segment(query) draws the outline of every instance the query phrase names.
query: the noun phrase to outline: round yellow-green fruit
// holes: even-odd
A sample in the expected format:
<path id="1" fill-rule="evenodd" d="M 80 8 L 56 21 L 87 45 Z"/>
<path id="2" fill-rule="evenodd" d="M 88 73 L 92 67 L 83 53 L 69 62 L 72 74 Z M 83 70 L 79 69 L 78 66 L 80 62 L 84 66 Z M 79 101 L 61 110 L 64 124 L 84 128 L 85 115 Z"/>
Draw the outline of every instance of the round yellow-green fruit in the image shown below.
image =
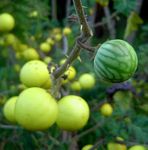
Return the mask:
<path id="1" fill-rule="evenodd" d="M 73 84 L 72 82 L 70 86 L 73 91 L 80 91 L 81 90 L 81 86 L 79 82 L 78 81 L 74 81 Z"/>
<path id="2" fill-rule="evenodd" d="M 61 84 L 62 82 L 62 85 L 64 85 L 70 82 L 69 81 L 66 77 L 66 79 L 62 78 L 61 82 L 62 80 Z"/>
<path id="3" fill-rule="evenodd" d="M 42 60 L 47 64 L 49 64 L 52 60 L 52 58 L 48 56 L 47 56 Z"/>
<path id="4" fill-rule="evenodd" d="M 63 34 L 66 35 L 72 34 L 70 33 L 72 32 L 70 27 L 65 27 L 63 30 Z"/>
<path id="5" fill-rule="evenodd" d="M 124 144 L 122 144 L 110 142 L 110 143 L 107 144 L 107 150 L 127 150 L 127 146 Z"/>
<path id="6" fill-rule="evenodd" d="M 38 60 L 39 59 L 39 55 L 37 51 L 33 48 L 30 48 L 26 49 L 23 53 L 24 58 L 27 60 Z"/>
<path id="7" fill-rule="evenodd" d="M 113 108 L 112 107 L 109 103 L 106 103 L 102 105 L 100 109 L 100 111 L 102 115 L 107 117 L 111 116 L 113 112 Z"/>
<path id="8" fill-rule="evenodd" d="M 59 33 L 55 35 L 54 36 L 55 41 L 60 41 L 62 39 L 62 35 L 63 34 Z"/>
<path id="9" fill-rule="evenodd" d="M 54 124 L 57 118 L 58 112 L 58 108 L 56 100 L 45 90 L 41 88 L 36 87 L 32 87 L 25 90 L 20 94 L 17 100 L 15 107 L 15 116 L 17 123 L 21 125 L 23 127 L 28 130 L 34 131 L 39 130 L 44 130 L 48 128 Z"/>
<path id="10" fill-rule="evenodd" d="M 95 85 L 95 77 L 92 75 L 88 73 L 85 73 L 80 76 L 78 81 L 79 81 L 82 88 L 83 89 L 92 89 Z"/>
<path id="11" fill-rule="evenodd" d="M 18 51 L 21 52 L 22 52 L 28 49 L 28 45 L 27 44 L 19 43 L 18 47 Z"/>
<path id="12" fill-rule="evenodd" d="M 146 148 L 144 146 L 140 145 L 135 145 L 131 147 L 130 146 L 129 150 L 146 150 Z"/>
<path id="13" fill-rule="evenodd" d="M 29 17 L 34 17 L 35 18 L 39 16 L 37 15 L 39 15 L 37 10 L 33 10 L 35 11 L 30 12 Z"/>
<path id="14" fill-rule="evenodd" d="M 49 71 L 48 73 L 47 65 L 43 62 L 39 60 L 33 60 L 31 61 L 30 61 L 25 64 L 24 65 L 21 69 L 20 72 L 20 79 L 22 83 L 28 87 L 40 87 L 44 85 L 50 78 Z"/>
<path id="15" fill-rule="evenodd" d="M 67 79 L 69 80 L 73 80 L 75 78 L 76 74 L 76 69 L 72 66 L 71 65 L 65 73 L 66 76 L 67 74 Z"/>
<path id="16" fill-rule="evenodd" d="M 85 145 L 84 148 L 83 146 L 81 150 L 89 150 L 94 146 L 91 144 L 87 144 L 89 145 Z M 95 149 L 93 150 L 98 150 L 96 149 Z"/>
<path id="17" fill-rule="evenodd" d="M 4 13 L 0 14 L 0 31 L 6 32 L 4 31 L 10 31 L 14 28 L 15 24 L 15 20 L 13 16 L 11 14 L 7 13 Z"/>
<path id="18" fill-rule="evenodd" d="M 74 131 L 78 130 L 82 128 L 86 125 L 89 118 L 89 107 L 86 101 L 82 98 L 78 96 L 73 95 L 69 95 L 64 97 L 58 102 L 58 107 L 59 111 L 57 120 L 56 122 L 59 128 L 69 131 Z"/>
<path id="19" fill-rule="evenodd" d="M 66 62 L 66 58 L 64 58 L 60 60 L 59 64 L 62 65 Z"/>
<path id="20" fill-rule="evenodd" d="M 61 33 L 61 28 L 53 28 L 52 33 L 54 34 L 52 35 L 59 34 Z"/>
<path id="21" fill-rule="evenodd" d="M 12 123 L 15 123 L 16 121 L 14 113 L 15 109 L 15 105 L 18 97 L 16 96 L 12 96 L 14 97 L 9 98 L 6 102 L 3 109 L 3 113 L 6 119 Z"/>
<path id="22" fill-rule="evenodd" d="M 44 42 L 40 44 L 40 50 L 46 53 L 47 51 L 48 53 L 51 49 L 51 46 L 46 42 Z"/>
<path id="23" fill-rule="evenodd" d="M 55 43 L 53 39 L 49 37 L 49 38 L 46 39 L 46 42 L 50 45 L 54 45 L 54 43 Z"/>
<path id="24" fill-rule="evenodd" d="M 47 78 L 49 79 L 45 82 L 47 83 L 44 83 L 41 87 L 45 89 L 50 89 L 52 85 L 52 82 L 50 78 Z"/>
<path id="25" fill-rule="evenodd" d="M 12 44 L 16 43 L 17 39 L 14 34 L 10 33 L 6 34 L 4 38 L 5 40 L 5 44 L 8 45 L 14 45 Z"/>

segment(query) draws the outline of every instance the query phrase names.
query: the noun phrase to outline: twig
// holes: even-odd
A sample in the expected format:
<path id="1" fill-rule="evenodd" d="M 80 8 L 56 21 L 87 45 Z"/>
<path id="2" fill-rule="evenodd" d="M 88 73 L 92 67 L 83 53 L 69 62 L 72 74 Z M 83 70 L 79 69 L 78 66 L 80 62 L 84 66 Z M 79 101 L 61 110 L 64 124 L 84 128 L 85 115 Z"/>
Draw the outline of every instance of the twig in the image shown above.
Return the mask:
<path id="1" fill-rule="evenodd" d="M 60 145 L 60 141 L 57 140 L 57 139 L 50 135 L 48 135 L 49 138 L 54 144 L 59 146 Z"/>
<path id="2" fill-rule="evenodd" d="M 13 92 L 9 90 L 4 90 L 6 91 L 0 91 L 0 96 L 1 94 L 4 95 L 8 94 Z"/>
<path id="3" fill-rule="evenodd" d="M 133 146 L 139 144 L 138 142 L 125 141 L 126 145 L 129 146 Z M 148 147 L 148 143 L 145 143 L 140 145 L 145 145 L 143 146 Z"/>
<path id="4" fill-rule="evenodd" d="M 107 102 L 107 100 L 105 99 L 101 101 L 99 103 L 93 107 L 91 111 L 95 111 L 99 109 L 103 104 Z"/>
<path id="5" fill-rule="evenodd" d="M 107 24 L 107 19 L 104 20 L 100 22 L 98 22 L 96 23 L 91 25 L 91 27 L 97 27 L 102 26 L 106 24 Z M 117 17 L 118 13 L 119 12 L 114 12 L 114 14 L 113 12 L 111 16 L 110 14 L 110 19 L 112 19 L 116 17 Z"/>
<path id="6" fill-rule="evenodd" d="M 104 137 L 103 139 L 99 139 L 93 146 L 94 147 L 90 148 L 90 150 L 94 150 L 95 148 L 99 148 L 99 145 L 103 144 L 105 141 Z"/>
<path id="7" fill-rule="evenodd" d="M 62 40 L 62 45 L 63 49 L 62 47 L 63 51 L 63 55 L 64 53 L 66 55 L 68 51 L 68 40 L 66 36 L 64 34 Z"/>
<path id="8" fill-rule="evenodd" d="M 69 132 L 65 131 L 63 131 L 62 134 L 62 142 L 64 143 L 69 140 Z"/>
<path id="9" fill-rule="evenodd" d="M 114 39 L 115 38 L 116 30 L 115 32 L 114 22 L 112 21 L 110 11 L 108 6 L 104 7 L 103 6 L 104 11 L 107 21 L 107 25 L 110 35 L 111 39 Z"/>
<path id="10" fill-rule="evenodd" d="M 51 6 L 52 10 L 52 19 L 57 20 L 57 0 L 51 0 L 51 3 L 52 7 Z"/>
<path id="11" fill-rule="evenodd" d="M 76 140 L 78 140 L 84 136 L 92 132 L 101 126 L 102 126 L 103 123 L 99 123 L 101 122 L 98 123 L 94 126 L 93 127 L 86 130 L 78 135 L 74 136 L 73 138 Z"/>
<path id="12" fill-rule="evenodd" d="M 70 7 L 71 1 L 72 0 L 67 0 L 66 7 L 66 19 L 69 15 Z"/>
<path id="13" fill-rule="evenodd" d="M 77 141 L 76 139 L 72 138 L 73 135 L 76 135 L 75 131 L 74 133 L 69 134 L 71 135 L 71 138 L 71 139 L 69 147 L 70 150 L 78 150 L 78 146 Z"/>
<path id="14" fill-rule="evenodd" d="M 73 0 L 75 7 L 76 10 L 78 15 L 79 21 L 81 28 L 82 32 L 80 36 L 78 37 L 81 42 L 84 43 L 92 36 L 92 32 L 86 20 L 84 12 L 82 5 L 81 0 Z M 76 42 L 75 45 L 76 46 L 74 46 L 65 63 L 54 71 L 53 74 L 52 74 L 55 79 L 59 78 L 66 70 L 78 56 L 80 52 L 81 48 Z"/>
<path id="15" fill-rule="evenodd" d="M 78 38 L 77 40 L 77 44 L 82 48 L 89 51 L 89 52 L 93 52 L 94 53 L 96 49 L 95 47 L 90 47 L 90 46 L 83 43 L 81 43 L 81 40 L 80 42 Z"/>
<path id="16" fill-rule="evenodd" d="M 19 129 L 19 127 L 12 125 L 8 125 L 0 124 L 0 128 L 7 129 Z"/>

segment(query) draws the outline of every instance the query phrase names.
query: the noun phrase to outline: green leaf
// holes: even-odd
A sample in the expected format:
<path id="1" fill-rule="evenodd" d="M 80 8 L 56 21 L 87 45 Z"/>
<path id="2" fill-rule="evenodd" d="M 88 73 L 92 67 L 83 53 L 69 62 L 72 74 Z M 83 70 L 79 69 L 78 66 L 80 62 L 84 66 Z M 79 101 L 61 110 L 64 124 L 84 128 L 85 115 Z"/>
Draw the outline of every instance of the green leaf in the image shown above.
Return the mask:
<path id="1" fill-rule="evenodd" d="M 144 104 L 138 107 L 140 108 L 147 113 L 148 113 L 148 104 Z"/>
<path id="2" fill-rule="evenodd" d="M 140 17 L 136 12 L 131 12 L 131 13 L 127 20 L 127 25 L 125 31 L 124 38 L 126 38 L 133 32 L 138 30 L 139 25 L 143 23 L 143 21 Z"/>
<path id="3" fill-rule="evenodd" d="M 104 7 L 107 6 L 108 6 L 109 2 L 109 0 L 96 0 L 96 2 L 100 4 L 100 5 Z"/>
<path id="4" fill-rule="evenodd" d="M 119 12 L 127 16 L 131 13 L 130 12 L 134 10 L 137 2 L 137 0 L 113 0 L 114 2 L 114 9 Z"/>

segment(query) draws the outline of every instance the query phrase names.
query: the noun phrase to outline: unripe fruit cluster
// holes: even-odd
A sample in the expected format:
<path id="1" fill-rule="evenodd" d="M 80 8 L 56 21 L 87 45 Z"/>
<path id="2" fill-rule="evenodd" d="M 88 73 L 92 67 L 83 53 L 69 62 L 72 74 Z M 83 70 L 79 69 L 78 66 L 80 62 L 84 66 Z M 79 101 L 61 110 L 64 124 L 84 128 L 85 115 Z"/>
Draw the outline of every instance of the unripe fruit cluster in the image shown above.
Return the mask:
<path id="1" fill-rule="evenodd" d="M 48 90 L 51 86 L 51 82 L 50 75 L 48 71 L 47 66 L 44 62 L 37 60 L 33 60 L 28 62 L 21 68 L 20 74 L 20 78 L 23 84 L 28 87 L 24 90 L 22 91 L 18 97 L 13 97 L 11 98 L 5 103 L 4 108 L 4 115 L 8 121 L 12 122 L 13 123 L 17 123 L 26 129 L 31 131 L 42 130 L 46 129 L 53 125 L 56 121 L 56 123 L 59 127 L 60 128 L 65 130 L 72 131 L 78 130 L 84 127 L 86 124 L 89 118 L 89 107 L 86 101 L 80 97 L 79 96 L 71 95 L 66 96 L 57 102 L 51 95 L 51 94 L 44 89 L 42 88 L 48 88 Z"/>

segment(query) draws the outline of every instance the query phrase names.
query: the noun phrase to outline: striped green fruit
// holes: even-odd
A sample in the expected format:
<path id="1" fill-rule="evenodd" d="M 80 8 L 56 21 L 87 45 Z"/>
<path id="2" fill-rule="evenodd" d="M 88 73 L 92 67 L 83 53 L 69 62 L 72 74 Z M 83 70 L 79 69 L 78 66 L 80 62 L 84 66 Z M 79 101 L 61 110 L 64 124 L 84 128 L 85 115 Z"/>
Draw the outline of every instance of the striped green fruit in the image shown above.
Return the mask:
<path id="1" fill-rule="evenodd" d="M 137 68 L 138 61 L 136 53 L 134 49 L 130 44 L 125 41 L 118 39 L 114 39 L 116 40 L 112 40 L 104 42 L 98 50 L 94 60 L 94 69 L 96 73 L 100 80 L 108 81 L 111 82 L 116 83 L 125 81 L 129 79 L 135 72 Z"/>

